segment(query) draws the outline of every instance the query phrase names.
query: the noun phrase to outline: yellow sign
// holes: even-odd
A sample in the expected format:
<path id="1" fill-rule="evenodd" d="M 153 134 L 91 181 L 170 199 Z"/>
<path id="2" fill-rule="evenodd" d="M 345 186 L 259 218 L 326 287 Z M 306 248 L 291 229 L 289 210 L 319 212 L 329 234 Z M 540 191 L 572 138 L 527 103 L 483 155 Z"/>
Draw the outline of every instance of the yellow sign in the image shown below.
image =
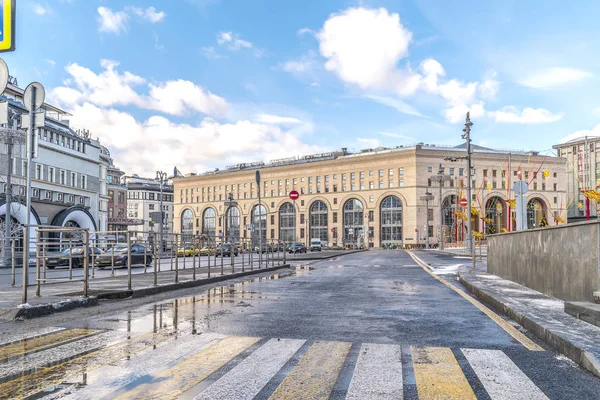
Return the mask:
<path id="1" fill-rule="evenodd" d="M 10 52 L 15 50 L 15 26 L 16 0 L 0 0 L 0 52 Z"/>

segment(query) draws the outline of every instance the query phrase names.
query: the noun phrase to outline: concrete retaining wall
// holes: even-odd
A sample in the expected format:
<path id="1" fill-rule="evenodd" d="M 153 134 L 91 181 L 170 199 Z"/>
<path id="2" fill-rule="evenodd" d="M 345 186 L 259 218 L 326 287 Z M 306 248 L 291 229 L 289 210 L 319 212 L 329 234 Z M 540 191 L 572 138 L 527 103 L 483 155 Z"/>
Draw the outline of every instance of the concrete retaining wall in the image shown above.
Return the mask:
<path id="1" fill-rule="evenodd" d="M 557 298 L 569 301 L 594 301 L 594 292 L 600 291 L 600 266 L 599 261 L 600 238 L 599 233 L 600 223 L 595 221 L 500 234 L 488 236 L 488 272 Z"/>

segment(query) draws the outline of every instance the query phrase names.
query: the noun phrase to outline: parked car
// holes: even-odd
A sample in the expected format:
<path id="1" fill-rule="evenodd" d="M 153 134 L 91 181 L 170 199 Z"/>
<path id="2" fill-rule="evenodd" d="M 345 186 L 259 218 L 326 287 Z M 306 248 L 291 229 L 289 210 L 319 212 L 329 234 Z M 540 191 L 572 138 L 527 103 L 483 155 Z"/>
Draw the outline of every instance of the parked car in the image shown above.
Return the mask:
<path id="1" fill-rule="evenodd" d="M 225 243 L 223 244 L 218 246 L 215 250 L 216 254 L 219 255 L 223 254 L 223 256 L 227 256 L 232 257 L 232 252 L 234 256 L 238 256 L 239 253 L 237 248 L 233 245 L 233 251 L 232 250 L 232 245 L 229 243 Z"/>
<path id="2" fill-rule="evenodd" d="M 335 245 L 330 248 L 333 250 L 342 250 L 342 246 L 341 248 L 339 245 Z"/>
<path id="3" fill-rule="evenodd" d="M 305 245 L 301 243 L 297 242 L 298 243 L 294 243 L 288 248 L 288 252 L 291 254 L 292 253 L 307 253 L 307 249 Z"/>
<path id="4" fill-rule="evenodd" d="M 206 256 L 211 255 L 215 253 L 215 249 L 211 247 L 204 247 L 198 250 L 198 254 L 201 256 Z"/>
<path id="5" fill-rule="evenodd" d="M 55 253 L 48 253 L 45 258 L 46 266 L 49 269 L 53 269 L 58 266 L 69 266 L 69 259 L 71 259 L 72 268 L 84 267 L 84 247 L 75 247 L 70 249 L 66 249 L 61 252 Z M 103 253 L 98 247 L 90 247 L 88 251 L 88 259 L 90 264 L 93 262 L 94 258 Z"/>
<path id="6" fill-rule="evenodd" d="M 255 246 L 254 251 L 254 252 L 259 253 L 259 252 L 263 253 L 268 252 L 273 252 L 273 249 L 271 245 L 269 244 L 263 243 L 262 246 L 261 251 L 259 251 L 259 246 Z"/>
<path id="7" fill-rule="evenodd" d="M 114 259 L 114 266 L 118 266 L 127 267 L 128 261 L 128 246 L 115 246 L 97 257 L 96 260 L 96 265 L 100 268 L 111 267 Z M 133 244 L 131 247 L 131 265 L 150 265 L 153 259 L 152 256 L 152 251 L 139 244 Z"/>
<path id="8" fill-rule="evenodd" d="M 183 247 L 178 249 L 177 252 L 177 257 L 188 257 L 196 255 L 199 253 L 199 249 L 196 248 L 192 246 L 185 246 Z"/>
<path id="9" fill-rule="evenodd" d="M 321 251 L 322 249 L 322 244 L 320 239 L 318 238 L 312 238 L 310 244 L 310 251 Z"/>

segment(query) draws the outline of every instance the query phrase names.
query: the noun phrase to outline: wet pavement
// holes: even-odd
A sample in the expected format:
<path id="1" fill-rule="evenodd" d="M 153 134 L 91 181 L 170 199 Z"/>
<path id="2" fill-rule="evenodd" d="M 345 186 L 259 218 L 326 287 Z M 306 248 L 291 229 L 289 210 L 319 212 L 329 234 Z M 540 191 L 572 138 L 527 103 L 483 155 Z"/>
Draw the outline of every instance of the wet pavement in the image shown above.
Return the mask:
<path id="1" fill-rule="evenodd" d="M 155 297 L 155 302 L 135 300 L 107 301 L 100 307 L 31 321 L 0 324 L 0 398 L 128 399 L 132 398 L 265 399 L 343 399 L 432 398 L 465 399 L 598 399 L 600 381 L 530 337 L 500 317 L 487 314 L 463 292 L 453 273 L 456 264 L 468 264 L 470 260 L 428 253 L 422 256 L 434 271 L 424 271 L 405 251 L 363 252 L 297 266 L 296 271 L 259 276 L 229 284 L 186 290 L 177 298 Z"/>

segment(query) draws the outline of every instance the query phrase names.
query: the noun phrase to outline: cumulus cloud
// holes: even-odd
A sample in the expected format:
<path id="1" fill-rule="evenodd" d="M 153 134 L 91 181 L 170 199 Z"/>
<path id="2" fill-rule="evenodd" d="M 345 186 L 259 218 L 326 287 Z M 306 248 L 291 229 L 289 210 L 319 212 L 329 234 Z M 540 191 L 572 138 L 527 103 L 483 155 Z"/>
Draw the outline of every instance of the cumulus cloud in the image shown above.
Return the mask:
<path id="1" fill-rule="evenodd" d="M 64 86 L 60 86 L 51 91 L 52 98 L 62 106 L 69 107 L 84 101 L 102 107 L 132 105 L 140 108 L 160 111 L 168 114 L 180 116 L 191 110 L 209 115 L 223 115 L 228 111 L 229 105 L 223 98 L 216 95 L 189 81 L 181 80 L 175 80 L 152 84 L 147 84 L 145 79 L 126 71 L 122 73 L 117 70 L 119 63 L 111 60 L 101 60 L 102 72 L 98 74 L 87 68 L 74 63 L 69 64 L 65 69 L 70 76 Z M 143 86 L 148 88 L 148 94 L 140 94 L 135 88 Z"/>
<path id="2" fill-rule="evenodd" d="M 32 5 L 32 9 L 34 13 L 41 16 L 48 15 L 53 13 L 53 10 L 46 4 L 43 5 L 39 3 L 37 3 Z"/>
<path id="3" fill-rule="evenodd" d="M 578 82 L 594 76 L 590 72 L 575 68 L 558 67 L 554 67 L 536 71 L 521 79 L 519 83 L 524 86 L 539 89 L 548 89 L 566 85 L 566 84 Z"/>
<path id="4" fill-rule="evenodd" d="M 314 70 L 317 64 L 315 56 L 315 53 L 311 51 L 307 54 L 296 60 L 290 60 L 283 63 L 276 67 L 286 72 L 296 75 L 302 75 L 310 72 Z"/>
<path id="5" fill-rule="evenodd" d="M 489 116 L 499 123 L 510 123 L 533 124 L 542 124 L 555 122 L 563 118 L 563 113 L 553 114 L 548 110 L 541 108 L 533 109 L 535 108 L 526 108 L 521 111 L 519 111 L 517 107 L 511 106 L 507 106 L 497 111 L 489 112 Z"/>
<path id="6" fill-rule="evenodd" d="M 109 33 L 113 33 L 118 34 L 127 31 L 127 23 L 129 19 L 129 15 L 123 11 L 113 11 L 106 7 L 98 7 L 97 9 L 98 15 L 97 20 L 99 27 L 99 32 Z"/>
<path id="7" fill-rule="evenodd" d="M 213 46 L 209 46 L 205 47 L 202 47 L 200 51 L 207 59 L 213 60 L 217 59 L 226 58 L 226 56 L 219 54 Z"/>
<path id="8" fill-rule="evenodd" d="M 578 139 L 582 139 L 586 137 L 600 137 L 600 124 L 597 125 L 590 129 L 580 130 L 572 133 L 564 137 L 560 140 L 560 143 L 564 143 L 573 140 Z"/>
<path id="9" fill-rule="evenodd" d="M 63 85 L 50 91 L 50 97 L 72 114 L 71 127 L 88 129 L 110 150 L 118 165 L 129 173 L 151 174 L 157 169 L 172 168 L 175 164 L 184 172 L 201 172 L 208 165 L 220 166 L 232 163 L 263 159 L 265 153 L 274 158 L 278 158 L 324 151 L 318 146 L 308 145 L 302 142 L 303 135 L 312 133 L 312 123 L 289 115 L 260 111 L 254 106 L 249 110 L 231 112 L 232 106 L 224 99 L 193 82 L 180 79 L 161 82 L 148 83 L 146 79 L 132 73 L 118 71 L 119 63 L 111 60 L 101 60 L 102 71 L 98 73 L 73 62 L 66 67 L 69 77 Z M 179 117 L 189 113 L 200 113 L 205 114 L 193 124 L 174 121 L 171 116 Z M 158 111 L 140 120 L 135 111 L 140 109 Z"/>

